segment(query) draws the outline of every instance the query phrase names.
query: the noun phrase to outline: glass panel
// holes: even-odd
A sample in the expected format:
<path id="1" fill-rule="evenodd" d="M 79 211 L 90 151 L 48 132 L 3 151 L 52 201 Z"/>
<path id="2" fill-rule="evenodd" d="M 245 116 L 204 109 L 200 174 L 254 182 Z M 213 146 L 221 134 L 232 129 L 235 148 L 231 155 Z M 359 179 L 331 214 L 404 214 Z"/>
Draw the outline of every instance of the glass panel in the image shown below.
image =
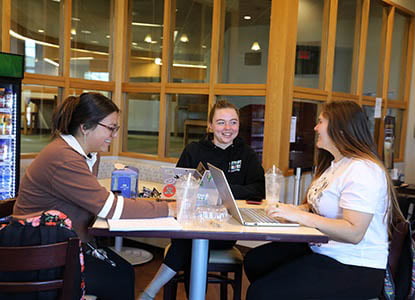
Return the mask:
<path id="1" fill-rule="evenodd" d="M 60 12 L 60 6 L 59 2 L 53 1 L 11 0 L 11 14 L 10 49 L 12 53 L 25 54 L 25 72 L 52 75 L 58 75 L 59 71 L 59 34 L 60 22 L 59 18 Z"/>
<path id="2" fill-rule="evenodd" d="M 109 81 L 109 59 L 110 30 L 111 0 L 91 0 L 87 1 L 81 0 L 73 0 L 72 5 L 71 51 L 70 70 L 70 76 L 72 77 L 96 80 Z"/>
<path id="3" fill-rule="evenodd" d="M 303 87 L 318 88 L 319 84 L 320 62 L 321 43 L 322 39 L 323 16 L 324 0 L 299 0 L 298 20 L 297 43 L 296 57 L 295 72 L 294 85 Z"/>
<path id="4" fill-rule="evenodd" d="M 78 89 L 73 88 L 69 89 L 69 95 L 76 96 L 78 96 L 85 92 L 91 92 L 100 93 L 108 98 L 112 99 L 111 98 L 112 92 L 106 91 L 97 90 L 89 89 Z"/>
<path id="5" fill-rule="evenodd" d="M 208 95 L 175 94 L 167 96 L 168 119 L 167 122 L 167 150 L 166 152 L 168 157 L 179 157 L 185 145 L 193 141 L 197 141 L 206 133 L 207 125 L 208 99 Z"/>
<path id="6" fill-rule="evenodd" d="M 402 129 L 403 113 L 404 111 L 400 109 L 388 109 L 387 111 L 387 115 L 389 116 L 393 116 L 395 121 L 394 132 L 395 137 L 394 142 L 394 158 L 399 158 L 401 149 L 400 148 L 400 144 L 402 136 L 401 135 Z"/>
<path id="7" fill-rule="evenodd" d="M 372 106 L 363 105 L 363 109 L 368 119 L 368 121 L 369 129 L 373 138 L 375 135 L 375 120 L 374 116 L 375 108 L 376 107 Z M 377 143 L 377 141 L 374 142 Z"/>
<path id="8" fill-rule="evenodd" d="M 225 99 L 230 102 L 234 104 L 240 111 L 240 123 L 239 136 L 243 138 L 248 145 L 256 152 L 261 162 L 262 160 L 263 143 L 264 131 L 264 124 L 265 102 L 265 97 L 261 96 L 220 96 L 219 99 Z"/>
<path id="9" fill-rule="evenodd" d="M 269 41 L 269 37 L 271 6 L 271 1 L 265 0 L 249 1 L 251 0 L 226 0 L 226 11 L 224 33 L 223 59 L 221 63 L 221 73 L 222 77 L 220 81 L 226 83 L 266 83 L 267 75 L 267 68 Z"/>
<path id="10" fill-rule="evenodd" d="M 157 154 L 158 143 L 159 121 L 160 94 L 127 94 L 128 112 L 128 138 L 126 148 L 122 151 L 131 152 L 136 152 L 150 154 Z"/>
<path id="11" fill-rule="evenodd" d="M 406 57 L 404 57 L 405 52 L 404 52 L 407 41 L 408 34 L 409 18 L 398 13 L 395 14 L 394 22 L 392 40 L 392 48 L 390 66 L 390 73 L 388 91 L 388 100 L 404 100 L 402 95 L 403 89 L 405 71 L 404 68 L 406 64 Z"/>
<path id="12" fill-rule="evenodd" d="M 352 69 L 354 45 L 354 38 L 356 18 L 356 10 L 357 0 L 343 0 L 338 2 L 338 9 L 336 33 L 335 55 L 333 79 L 333 90 L 336 91 L 349 93 L 351 88 Z"/>
<path id="13" fill-rule="evenodd" d="M 367 41 L 365 63 L 365 69 L 364 84 L 363 95 L 369 96 L 373 96 L 373 97 L 377 95 L 377 85 L 379 66 L 379 59 L 381 43 L 382 22 L 382 18 L 383 6 L 379 0 L 371 0 L 370 5 L 369 23 L 368 28 Z"/>
<path id="14" fill-rule="evenodd" d="M 296 100 L 293 102 L 292 117 L 291 121 L 296 124 L 295 129 L 295 139 L 291 140 L 290 141 L 289 168 L 294 168 L 311 169 L 314 164 L 315 136 L 314 128 L 317 122 L 318 112 L 318 103 L 307 101 Z"/>
<path id="15" fill-rule="evenodd" d="M 163 0 L 132 0 L 132 11 L 131 40 L 130 53 L 129 74 L 129 80 L 132 82 L 160 82 L 161 62 L 162 53 L 163 13 Z"/>
<path id="16" fill-rule="evenodd" d="M 174 31 L 173 67 L 171 77 L 173 82 L 207 82 L 210 58 L 211 35 L 212 25 L 213 0 L 197 1 L 177 0 L 176 13 L 176 25 Z"/>
<path id="17" fill-rule="evenodd" d="M 25 84 L 22 86 L 21 121 L 22 130 L 21 141 L 21 153 L 28 153 L 39 152 L 50 142 L 51 132 L 51 124 L 53 111 L 56 106 L 59 88 L 57 87 L 34 85 L 29 85 Z"/>

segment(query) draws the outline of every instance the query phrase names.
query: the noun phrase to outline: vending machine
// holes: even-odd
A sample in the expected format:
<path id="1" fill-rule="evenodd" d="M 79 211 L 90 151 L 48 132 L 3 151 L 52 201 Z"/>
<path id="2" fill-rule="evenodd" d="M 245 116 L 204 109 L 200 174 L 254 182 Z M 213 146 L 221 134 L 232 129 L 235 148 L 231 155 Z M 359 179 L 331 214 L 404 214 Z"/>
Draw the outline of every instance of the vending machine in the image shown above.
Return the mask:
<path id="1" fill-rule="evenodd" d="M 17 196 L 19 182 L 20 156 L 20 144 L 21 92 L 21 83 L 24 73 L 24 56 L 20 55 L 5 53 L 0 52 L 0 200 L 3 200 Z"/>

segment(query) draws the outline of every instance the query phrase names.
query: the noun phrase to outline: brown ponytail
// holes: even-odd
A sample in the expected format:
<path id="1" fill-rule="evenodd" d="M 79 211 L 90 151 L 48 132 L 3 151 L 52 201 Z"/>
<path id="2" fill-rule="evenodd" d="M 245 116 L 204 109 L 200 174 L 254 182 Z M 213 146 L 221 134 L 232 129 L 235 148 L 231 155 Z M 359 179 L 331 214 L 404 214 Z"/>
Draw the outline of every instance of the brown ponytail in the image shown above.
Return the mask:
<path id="1" fill-rule="evenodd" d="M 95 128 L 99 122 L 113 112 L 119 112 L 118 108 L 114 102 L 101 94 L 97 93 L 83 93 L 78 97 L 70 96 L 63 101 L 55 110 L 52 117 L 52 137 L 54 138 L 61 134 L 66 134 L 75 135 L 81 125 L 88 129 Z"/>

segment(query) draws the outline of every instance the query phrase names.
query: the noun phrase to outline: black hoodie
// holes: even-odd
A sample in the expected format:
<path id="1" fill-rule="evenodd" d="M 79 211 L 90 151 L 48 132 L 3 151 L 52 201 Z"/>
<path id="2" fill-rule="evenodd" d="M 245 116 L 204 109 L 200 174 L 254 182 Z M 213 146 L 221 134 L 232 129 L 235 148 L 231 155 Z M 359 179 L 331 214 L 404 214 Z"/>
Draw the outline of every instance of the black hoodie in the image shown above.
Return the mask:
<path id="1" fill-rule="evenodd" d="M 207 169 L 207 162 L 223 170 L 229 183 L 235 199 L 254 200 L 261 201 L 265 196 L 265 184 L 264 171 L 255 152 L 239 137 L 235 138 L 232 144 L 225 149 L 221 149 L 212 143 L 213 134 L 208 134 L 198 142 L 193 142 L 187 145 L 183 151 L 177 164 L 177 167 L 192 168 L 196 168 L 200 160 Z"/>

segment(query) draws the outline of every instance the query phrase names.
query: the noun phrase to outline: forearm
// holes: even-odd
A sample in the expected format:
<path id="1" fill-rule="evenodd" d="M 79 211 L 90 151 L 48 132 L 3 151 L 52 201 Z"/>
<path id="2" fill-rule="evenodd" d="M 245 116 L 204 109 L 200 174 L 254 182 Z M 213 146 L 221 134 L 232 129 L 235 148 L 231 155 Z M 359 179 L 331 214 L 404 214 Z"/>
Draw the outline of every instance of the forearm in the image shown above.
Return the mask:
<path id="1" fill-rule="evenodd" d="M 313 213 L 302 210 L 305 207 L 297 207 L 281 203 L 277 206 L 274 206 L 267 209 L 267 213 L 272 217 L 277 217 L 286 219 L 292 222 L 296 222 L 306 226 L 315 228 L 328 235 L 330 239 L 342 242 L 357 244 L 362 239 L 368 227 L 373 216 L 374 215 L 366 213 L 345 209 L 343 209 L 343 216 L 338 219 L 324 217 Z"/>
<path id="2" fill-rule="evenodd" d="M 319 230 L 323 233 L 327 235 L 331 240 L 347 243 L 351 243 L 355 244 L 359 242 L 363 236 L 359 234 L 359 229 L 347 220 L 341 219 L 332 219 L 328 218 L 309 212 L 301 210 L 299 214 L 298 222 L 306 226 L 315 228 Z"/>

